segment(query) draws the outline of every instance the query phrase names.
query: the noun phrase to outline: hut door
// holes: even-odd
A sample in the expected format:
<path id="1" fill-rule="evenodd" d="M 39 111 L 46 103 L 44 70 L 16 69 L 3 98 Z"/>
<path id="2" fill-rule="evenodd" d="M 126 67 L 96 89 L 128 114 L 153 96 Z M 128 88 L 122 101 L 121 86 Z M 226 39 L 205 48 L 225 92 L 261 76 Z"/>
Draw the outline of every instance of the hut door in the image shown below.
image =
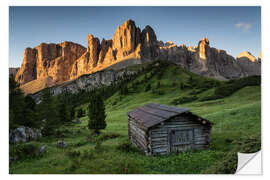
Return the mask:
<path id="1" fill-rule="evenodd" d="M 170 133 L 170 152 L 182 152 L 188 150 L 192 148 L 194 136 L 193 135 L 193 129 L 188 129 L 184 130 L 171 130 Z"/>

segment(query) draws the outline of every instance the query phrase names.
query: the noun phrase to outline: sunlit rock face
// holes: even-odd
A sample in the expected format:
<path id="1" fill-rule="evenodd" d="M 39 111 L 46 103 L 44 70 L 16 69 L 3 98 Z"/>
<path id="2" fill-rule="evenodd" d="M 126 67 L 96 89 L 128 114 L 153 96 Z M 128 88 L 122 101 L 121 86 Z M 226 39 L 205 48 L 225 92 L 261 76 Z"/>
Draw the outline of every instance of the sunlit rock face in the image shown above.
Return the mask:
<path id="1" fill-rule="evenodd" d="M 261 61 L 262 57 L 262 53 L 261 50 L 258 57 L 258 61 Z"/>
<path id="2" fill-rule="evenodd" d="M 198 42 L 198 46 L 186 46 L 182 44 L 178 46 L 171 41 L 165 43 L 158 40 L 154 30 L 149 25 L 145 26 L 142 30 L 137 26 L 133 20 L 127 20 L 117 28 L 113 35 L 112 39 L 103 39 L 101 40 L 90 33 L 87 38 L 87 48 L 75 43 L 69 42 L 65 42 L 57 44 L 49 44 L 43 43 L 34 48 L 27 48 L 25 51 L 23 62 L 16 76 L 16 81 L 20 83 L 23 90 L 27 93 L 34 93 L 44 88 L 76 79 L 85 74 L 90 74 L 115 66 L 121 62 L 129 60 L 128 64 L 133 64 L 155 61 L 157 60 L 166 61 L 176 64 L 192 72 L 203 76 L 212 77 L 221 80 L 233 79 L 251 75 L 260 75 L 260 62 L 248 52 L 241 53 L 236 60 L 225 51 L 210 47 L 210 42 L 207 38 L 203 38 Z M 129 62 L 134 60 L 134 63 Z"/>
<path id="3" fill-rule="evenodd" d="M 20 83 L 20 84 L 24 84 L 29 82 L 33 80 L 51 77 L 55 83 L 61 83 L 69 79 L 69 76 L 71 69 L 72 64 L 84 53 L 86 49 L 81 45 L 70 42 L 64 42 L 57 44 L 49 44 L 43 43 L 38 46 L 34 48 L 28 48 L 25 50 L 24 57 L 22 64 L 16 75 L 16 81 Z"/>
<path id="4" fill-rule="evenodd" d="M 240 53 L 237 57 L 237 62 L 241 68 L 244 74 L 244 76 L 256 75 L 260 75 L 261 73 L 261 57 L 258 58 L 258 61 L 250 52 L 246 51 L 242 53 Z"/>
<path id="5" fill-rule="evenodd" d="M 237 56 L 237 58 L 238 60 L 243 59 L 248 60 L 254 62 L 258 61 L 257 60 L 250 52 L 246 51 L 245 51 L 241 53 Z"/>
<path id="6" fill-rule="evenodd" d="M 209 42 L 208 38 L 203 38 L 199 43 L 198 45 L 199 49 L 199 56 L 202 60 L 206 60 L 206 51 L 209 50 L 210 46 L 209 47 Z"/>

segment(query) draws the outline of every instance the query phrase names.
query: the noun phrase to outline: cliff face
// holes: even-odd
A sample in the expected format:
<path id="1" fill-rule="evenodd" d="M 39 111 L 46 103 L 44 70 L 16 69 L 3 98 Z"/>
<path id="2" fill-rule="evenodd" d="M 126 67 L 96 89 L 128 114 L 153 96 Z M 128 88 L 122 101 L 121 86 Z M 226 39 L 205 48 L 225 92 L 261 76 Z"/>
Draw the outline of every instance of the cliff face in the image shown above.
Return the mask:
<path id="1" fill-rule="evenodd" d="M 63 82 L 73 80 L 85 74 L 91 74 L 109 67 L 117 63 L 127 60 L 134 60 L 143 62 L 159 60 L 169 61 L 185 68 L 190 71 L 201 75 L 223 80 L 238 78 L 251 75 L 260 75 L 260 62 L 249 53 L 241 53 L 236 61 L 232 56 L 227 54 L 226 51 L 210 47 L 210 41 L 206 38 L 201 39 L 196 47 L 182 45 L 178 46 L 170 42 L 165 43 L 158 41 L 154 31 L 148 24 L 141 32 L 140 28 L 136 27 L 135 22 L 131 20 L 128 20 L 117 28 L 111 40 L 102 39 L 102 41 L 90 34 L 88 36 L 86 49 L 80 45 L 70 42 L 66 42 L 58 44 L 45 44 L 43 43 L 39 46 L 32 49 L 26 48 L 22 65 L 17 74 L 15 79 L 24 86 L 22 86 L 26 93 L 30 88 L 32 93 L 40 90 L 45 87 L 63 83 Z"/>
<path id="2" fill-rule="evenodd" d="M 16 81 L 23 85 L 24 84 L 34 80 L 50 78 L 53 80 L 54 84 L 62 83 L 64 81 L 69 80 L 70 76 L 71 68 L 72 64 L 87 50 L 83 46 L 70 42 L 65 42 L 57 44 L 47 44 L 43 43 L 33 49 L 29 48 L 25 49 L 24 58 L 22 64 L 19 70 L 16 75 Z"/>
<path id="3" fill-rule="evenodd" d="M 113 36 L 112 40 L 107 40 L 103 39 L 100 44 L 100 40 L 92 35 L 88 35 L 87 46 L 87 51 L 73 64 L 72 69 L 70 80 L 78 77 L 84 74 L 89 74 L 101 70 L 121 61 L 128 59 L 140 59 L 141 43 L 140 45 L 141 39 L 141 34 L 140 29 L 136 27 L 134 21 L 128 20 L 118 27 L 115 32 Z"/>

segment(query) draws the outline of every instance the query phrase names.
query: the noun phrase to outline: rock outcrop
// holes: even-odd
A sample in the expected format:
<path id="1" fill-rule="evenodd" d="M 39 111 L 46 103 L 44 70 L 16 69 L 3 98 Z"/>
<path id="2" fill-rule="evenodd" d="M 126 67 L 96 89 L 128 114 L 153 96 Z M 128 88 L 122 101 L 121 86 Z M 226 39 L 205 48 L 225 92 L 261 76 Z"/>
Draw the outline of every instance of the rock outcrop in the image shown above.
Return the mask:
<path id="1" fill-rule="evenodd" d="M 87 48 L 71 42 L 66 42 L 58 44 L 42 44 L 34 49 L 26 48 L 23 63 L 16 76 L 16 80 L 20 83 L 23 90 L 27 93 L 34 93 L 48 86 L 51 86 L 76 79 L 85 74 L 91 74 L 97 72 L 126 60 L 133 60 L 137 63 L 159 60 L 169 61 L 185 68 L 190 71 L 201 75 L 223 80 L 238 78 L 253 75 L 260 75 L 260 62 L 248 52 L 240 54 L 236 60 L 225 51 L 210 47 L 210 41 L 206 38 L 201 39 L 196 47 L 182 45 L 178 46 L 172 42 L 169 41 L 165 43 L 158 41 L 154 30 L 148 25 L 141 31 L 132 20 L 128 20 L 117 28 L 112 38 L 108 40 L 102 39 L 102 41 L 90 34 L 88 35 L 87 44 Z"/>
<path id="2" fill-rule="evenodd" d="M 261 73 L 261 57 L 258 57 L 258 61 L 250 52 L 246 51 L 242 53 L 240 53 L 237 57 L 237 62 L 241 68 L 241 69 L 244 74 L 244 76 L 256 75 L 260 75 Z"/>
<path id="3" fill-rule="evenodd" d="M 23 85 L 24 84 L 34 80 L 42 79 L 50 77 L 54 82 L 54 84 L 58 84 L 70 79 L 69 78 L 72 64 L 84 53 L 86 49 L 82 46 L 78 44 L 70 42 L 64 42 L 57 44 L 49 44 L 43 43 L 38 46 L 34 48 L 28 48 L 25 50 L 24 57 L 22 64 L 16 75 L 16 81 Z"/>
<path id="4" fill-rule="evenodd" d="M 27 142 L 32 140 L 36 140 L 42 136 L 41 130 L 27 127 L 22 126 L 10 131 L 9 134 L 9 143 L 14 144 L 16 144 L 22 142 Z"/>

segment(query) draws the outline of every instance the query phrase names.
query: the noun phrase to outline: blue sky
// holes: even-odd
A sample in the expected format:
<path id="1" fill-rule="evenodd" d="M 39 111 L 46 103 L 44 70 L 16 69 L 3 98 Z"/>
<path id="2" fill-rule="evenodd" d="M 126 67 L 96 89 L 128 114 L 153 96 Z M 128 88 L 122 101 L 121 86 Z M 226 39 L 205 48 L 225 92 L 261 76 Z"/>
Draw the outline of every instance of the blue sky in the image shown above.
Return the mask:
<path id="1" fill-rule="evenodd" d="M 72 41 L 80 44 L 86 47 L 87 41 L 87 35 L 92 34 L 100 38 L 111 39 L 116 28 L 121 24 L 128 19 L 133 19 L 142 30 L 148 24 L 155 30 L 158 40 L 167 41 L 171 41 L 178 45 L 182 44 L 196 46 L 200 39 L 207 36 L 210 42 L 210 46 L 225 50 L 235 57 L 240 53 L 244 51 L 250 51 L 256 58 L 261 50 L 261 11 L 260 7 L 181 7 L 10 7 L 9 12 L 9 67 L 19 67 L 22 62 L 25 48 L 38 46 L 41 42 L 52 43 L 58 43 L 64 41 Z"/>

